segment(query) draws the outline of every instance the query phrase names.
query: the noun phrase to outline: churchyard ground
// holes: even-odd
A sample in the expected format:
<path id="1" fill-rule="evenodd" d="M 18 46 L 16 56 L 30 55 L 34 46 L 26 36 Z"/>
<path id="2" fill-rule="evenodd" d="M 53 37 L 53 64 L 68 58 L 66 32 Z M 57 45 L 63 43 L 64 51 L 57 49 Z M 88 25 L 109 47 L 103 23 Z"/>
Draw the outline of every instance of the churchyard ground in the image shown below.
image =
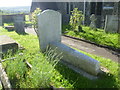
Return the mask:
<path id="1" fill-rule="evenodd" d="M 109 72 L 107 72 L 103 75 L 97 80 L 90 80 L 80 75 L 62 64 L 58 62 L 49 62 L 49 61 L 54 55 L 52 52 L 50 56 L 45 56 L 47 55 L 40 52 L 39 51 L 39 44 L 37 36 L 31 35 L 32 34 L 20 35 L 18 34 L 13 31 L 9 32 L 6 29 L 0 28 L 0 35 L 7 35 L 17 41 L 21 46 L 25 48 L 24 50 L 18 50 L 18 52 L 13 56 L 6 56 L 6 58 L 15 57 L 17 57 L 17 59 L 13 60 L 9 60 L 2 63 L 7 73 L 10 80 L 11 84 L 13 88 L 49 88 L 52 86 L 56 87 L 57 88 L 63 87 L 64 88 L 120 88 L 119 79 L 119 67 L 118 63 L 111 61 L 113 60 L 103 58 L 98 56 L 94 55 L 78 50 L 79 51 L 101 62 L 101 66 L 105 67 Z M 24 59 L 28 61 L 32 66 L 32 69 L 27 68 L 23 61 Z M 22 57 L 17 54 L 22 53 L 23 53 L 23 55 Z M 60 57 L 55 60 L 58 60 L 59 62 Z M 51 72 L 48 72 L 49 71 Z"/>

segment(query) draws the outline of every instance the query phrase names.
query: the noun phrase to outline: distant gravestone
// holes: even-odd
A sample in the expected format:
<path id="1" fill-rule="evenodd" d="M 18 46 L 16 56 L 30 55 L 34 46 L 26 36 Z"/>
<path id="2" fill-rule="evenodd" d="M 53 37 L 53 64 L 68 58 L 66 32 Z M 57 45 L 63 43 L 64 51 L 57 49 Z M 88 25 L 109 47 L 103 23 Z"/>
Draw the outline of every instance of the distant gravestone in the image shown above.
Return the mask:
<path id="1" fill-rule="evenodd" d="M 0 26 L 2 26 L 2 15 L 0 15 Z"/>
<path id="2" fill-rule="evenodd" d="M 93 59 L 93 58 L 87 56 L 67 46 L 61 43 L 61 14 L 59 12 L 51 10 L 46 10 L 44 11 L 40 14 L 38 16 L 38 34 L 39 38 L 40 46 L 41 51 L 44 52 L 46 50 L 47 46 L 50 46 L 50 48 L 54 49 L 52 50 L 56 49 L 56 53 L 60 54 L 61 53 L 62 53 L 62 57 L 63 55 L 62 61 L 64 61 L 86 72 L 95 76 L 99 74 L 97 73 L 100 73 L 100 66 L 98 61 Z M 85 73 L 81 75 L 88 77 L 89 77 L 91 76 L 87 75 Z"/>
<path id="3" fill-rule="evenodd" d="M 15 31 L 18 33 L 25 33 L 24 26 L 24 15 L 18 15 L 14 16 L 14 21 Z"/>
<path id="4" fill-rule="evenodd" d="M 114 15 L 106 15 L 105 28 L 103 29 L 107 32 L 112 33 L 117 33 L 119 31 L 118 28 L 119 30 L 118 25 L 118 16 Z"/>
<path id="5" fill-rule="evenodd" d="M 96 18 L 94 14 L 93 13 L 90 17 L 91 23 L 90 22 L 90 26 L 92 29 L 96 29 Z"/>
<path id="6" fill-rule="evenodd" d="M 40 47 L 42 51 L 46 51 L 45 50 L 48 44 L 50 44 L 52 42 L 61 42 L 61 14 L 58 12 L 51 10 L 45 10 L 47 11 L 43 11 L 38 17 L 38 28 L 39 30 L 38 31 L 40 43 Z"/>

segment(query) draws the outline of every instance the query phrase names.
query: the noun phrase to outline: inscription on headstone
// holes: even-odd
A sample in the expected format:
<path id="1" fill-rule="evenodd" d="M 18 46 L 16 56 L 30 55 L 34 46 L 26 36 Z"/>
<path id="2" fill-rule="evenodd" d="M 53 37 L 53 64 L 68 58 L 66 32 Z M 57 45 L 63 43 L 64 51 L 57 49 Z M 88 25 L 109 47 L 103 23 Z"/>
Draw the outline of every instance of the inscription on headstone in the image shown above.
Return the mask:
<path id="1" fill-rule="evenodd" d="M 18 15 L 14 16 L 14 21 L 15 31 L 18 33 L 25 33 L 24 26 L 24 15 Z"/>

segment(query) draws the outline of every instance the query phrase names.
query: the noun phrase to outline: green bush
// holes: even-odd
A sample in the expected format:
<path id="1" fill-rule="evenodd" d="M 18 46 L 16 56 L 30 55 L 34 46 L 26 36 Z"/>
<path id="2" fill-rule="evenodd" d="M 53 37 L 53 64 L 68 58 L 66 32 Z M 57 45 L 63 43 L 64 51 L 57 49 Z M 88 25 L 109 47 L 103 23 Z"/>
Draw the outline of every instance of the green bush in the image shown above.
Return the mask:
<path id="1" fill-rule="evenodd" d="M 38 29 L 37 31 L 38 27 L 38 16 L 36 16 L 42 12 L 43 11 L 39 8 L 36 8 L 32 14 L 32 21 L 33 27 L 36 33 L 37 33 L 38 33 Z M 38 35 L 39 34 L 37 34 L 37 35 Z"/>
<path id="2" fill-rule="evenodd" d="M 82 29 L 81 25 L 83 20 L 84 20 L 84 15 L 83 17 L 82 11 L 79 11 L 78 8 L 74 8 L 74 10 L 70 12 L 72 12 L 72 16 L 71 14 L 70 19 L 69 25 L 70 23 L 71 28 L 73 31 L 77 31 L 78 32 L 82 30 Z"/>

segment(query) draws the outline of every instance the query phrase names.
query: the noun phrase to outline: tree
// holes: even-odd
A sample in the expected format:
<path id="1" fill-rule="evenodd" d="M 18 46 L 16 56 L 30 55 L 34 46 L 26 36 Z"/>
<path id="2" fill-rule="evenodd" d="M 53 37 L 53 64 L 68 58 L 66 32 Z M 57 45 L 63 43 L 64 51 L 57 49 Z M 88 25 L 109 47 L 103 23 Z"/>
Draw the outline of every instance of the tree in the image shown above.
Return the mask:
<path id="1" fill-rule="evenodd" d="M 83 20 L 84 20 L 84 15 L 83 17 L 82 11 L 79 11 L 78 8 L 74 8 L 74 10 L 70 12 L 72 12 L 72 15 L 70 17 L 70 22 L 69 23 L 71 27 L 71 29 L 78 32 L 82 30 L 82 29 L 81 25 Z"/>
<path id="2" fill-rule="evenodd" d="M 37 15 L 43 11 L 39 8 L 35 8 L 37 9 L 33 11 L 35 12 L 32 13 L 32 21 L 33 27 L 37 35 L 38 35 L 38 16 Z"/>

